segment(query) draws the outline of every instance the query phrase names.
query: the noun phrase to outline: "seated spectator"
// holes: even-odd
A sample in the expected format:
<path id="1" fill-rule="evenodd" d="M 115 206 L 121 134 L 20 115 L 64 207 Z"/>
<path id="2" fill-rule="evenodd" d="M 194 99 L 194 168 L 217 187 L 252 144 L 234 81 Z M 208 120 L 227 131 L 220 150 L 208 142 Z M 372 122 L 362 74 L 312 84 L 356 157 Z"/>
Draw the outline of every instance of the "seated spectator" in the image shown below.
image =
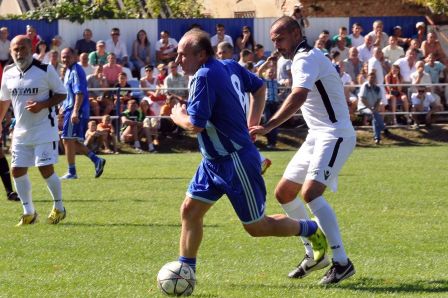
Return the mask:
<path id="1" fill-rule="evenodd" d="M 125 67 L 131 67 L 128 60 L 128 54 L 125 43 L 120 40 L 120 29 L 115 27 L 111 29 L 111 34 L 110 32 L 111 38 L 107 40 L 106 39 L 105 47 L 107 52 L 116 54 L 115 55 L 117 64 L 118 64 Z"/>
<path id="2" fill-rule="evenodd" d="M 266 58 L 265 53 L 263 45 L 259 44 L 256 44 L 253 57 L 253 62 L 256 63 L 263 60 L 264 62 L 267 58 L 267 56 Z"/>
<path id="3" fill-rule="evenodd" d="M 38 35 L 36 29 L 31 25 L 27 25 L 26 28 L 26 34 L 31 41 L 32 43 L 32 52 L 35 52 L 36 50 L 37 45 L 42 38 Z"/>
<path id="4" fill-rule="evenodd" d="M 103 145 L 105 149 L 105 153 L 109 154 L 113 153 L 117 154 L 118 153 L 117 146 L 117 137 L 116 135 L 114 126 L 112 124 L 110 115 L 104 115 L 101 120 L 101 121 L 97 126 L 97 130 L 103 133 Z"/>
<path id="5" fill-rule="evenodd" d="M 344 93 L 349 109 L 350 117 L 352 121 L 356 118 L 357 104 L 358 99 L 356 94 L 353 92 L 355 92 L 355 88 L 351 87 L 347 87 L 354 84 L 353 80 L 349 74 L 345 71 L 345 65 L 343 61 L 340 61 L 335 65 L 342 82 L 344 86 Z"/>
<path id="6" fill-rule="evenodd" d="M 360 88 L 358 95 L 359 98 L 358 103 L 358 110 L 361 115 L 363 115 L 363 125 L 366 125 L 368 118 L 371 118 L 374 135 L 375 144 L 379 145 L 381 142 L 381 133 L 383 130 L 387 134 L 388 132 L 385 127 L 383 117 L 380 113 L 384 110 L 383 109 L 381 104 L 383 96 L 381 89 L 376 85 L 376 76 L 375 72 L 370 72 L 368 75 L 368 79 Z"/>
<path id="7" fill-rule="evenodd" d="M 172 135 L 173 134 L 179 132 L 179 128 L 177 126 L 171 119 L 172 118 L 161 118 L 160 121 L 160 129 L 159 129 L 162 136 Z M 172 108 L 178 103 L 177 99 L 173 96 L 168 96 L 166 99 L 165 103 L 162 107 L 160 111 L 160 116 L 165 116 L 169 117 L 171 114 Z"/>
<path id="8" fill-rule="evenodd" d="M 431 84 L 437 84 L 444 81 L 446 82 L 448 78 L 448 68 L 443 64 L 439 61 L 436 61 L 434 54 L 429 54 L 426 60 L 425 69 L 424 67 L 425 72 L 429 74 L 431 78 Z M 431 86 L 431 92 L 440 96 L 445 96 L 444 87 L 445 86 Z M 445 98 L 445 103 L 448 104 L 448 98 Z"/>
<path id="9" fill-rule="evenodd" d="M 415 68 L 416 68 L 415 72 L 411 73 L 410 78 L 411 76 L 411 81 L 412 85 L 417 85 L 421 84 L 426 85 L 426 86 L 431 84 L 431 78 L 429 74 L 424 71 L 424 69 L 425 65 L 423 61 L 417 61 L 415 64 Z M 418 92 L 417 91 L 418 87 L 413 87 L 412 89 L 412 93 Z M 428 90 L 426 91 L 429 91 L 429 87 Z"/>
<path id="10" fill-rule="evenodd" d="M 110 87 L 114 86 L 118 81 L 119 74 L 123 72 L 122 67 L 121 65 L 117 64 L 117 62 L 116 57 L 114 53 L 110 53 L 107 58 L 108 63 L 103 66 L 103 72 L 105 79 L 106 77 L 107 82 Z"/>
<path id="11" fill-rule="evenodd" d="M 416 70 L 415 64 L 417 60 L 417 50 L 411 48 L 406 52 L 406 56 L 402 58 L 399 58 L 394 64 L 398 65 L 400 68 L 400 73 L 402 77 L 403 81 L 403 84 L 410 84 L 411 82 L 411 73 L 415 72 Z M 407 95 L 409 87 L 405 87 L 403 90 Z"/>
<path id="12" fill-rule="evenodd" d="M 70 47 L 68 43 L 64 41 L 62 37 L 59 35 L 55 35 L 57 36 L 54 36 L 51 42 L 50 49 L 51 50 L 56 50 L 61 53 L 64 48 L 68 48 Z"/>
<path id="13" fill-rule="evenodd" d="M 227 59 L 232 59 L 233 57 L 233 52 L 234 48 L 233 48 L 232 44 L 231 44 L 227 42 L 222 42 L 217 45 L 217 50 L 216 54 L 218 59 L 222 60 Z"/>
<path id="14" fill-rule="evenodd" d="M 380 20 L 376 20 L 373 24 L 373 30 L 366 35 L 369 36 L 373 39 L 373 46 L 380 47 L 381 51 L 388 43 L 388 35 L 384 32 L 383 31 L 384 25 L 382 21 Z"/>
<path id="15" fill-rule="evenodd" d="M 423 60 L 424 60 L 424 56 L 423 53 L 420 48 L 421 47 L 421 43 L 416 39 L 412 39 L 410 42 L 409 48 L 407 49 L 415 50 L 416 52 L 416 58 L 418 61 Z"/>
<path id="16" fill-rule="evenodd" d="M 108 51 L 107 53 L 105 47 L 105 43 L 103 40 L 99 40 L 96 44 L 96 50 L 90 53 L 88 57 L 89 57 L 89 64 L 93 66 L 101 65 L 105 65 L 107 63 Z"/>
<path id="17" fill-rule="evenodd" d="M 139 109 L 142 111 L 143 115 L 145 118 L 143 121 L 143 127 L 148 130 L 151 136 L 153 146 L 158 146 L 159 144 L 158 132 L 160 125 L 160 119 L 155 117 L 160 115 L 156 115 L 151 108 L 150 103 L 146 100 L 142 100 L 139 105 Z"/>
<path id="18" fill-rule="evenodd" d="M 424 22 L 417 22 L 416 25 L 417 34 L 413 36 L 412 39 L 416 39 L 416 40 L 420 46 L 427 38 L 426 35 L 426 26 Z"/>
<path id="19" fill-rule="evenodd" d="M 157 77 L 157 84 L 163 86 L 165 80 L 168 75 L 168 67 L 166 64 L 160 63 L 162 64 L 157 65 L 157 69 L 159 73 L 158 72 L 156 79 Z"/>
<path id="20" fill-rule="evenodd" d="M 63 66 L 59 61 L 59 52 L 55 50 L 51 50 L 49 53 L 49 62 L 48 64 L 52 65 L 55 69 L 58 74 L 61 74 L 61 69 L 62 71 Z"/>
<path id="21" fill-rule="evenodd" d="M 122 142 L 128 143 L 132 143 L 134 148 L 137 153 L 142 153 L 141 141 L 145 141 L 147 144 L 149 153 L 155 151 L 154 145 L 152 143 L 151 135 L 149 129 L 143 127 L 143 122 L 145 117 L 140 109 L 138 109 L 138 103 L 134 100 L 129 100 L 127 104 L 127 108 L 121 115 L 121 120 L 122 126 L 120 134 L 120 138 Z"/>
<path id="22" fill-rule="evenodd" d="M 165 78 L 164 87 L 166 90 L 167 95 L 173 96 L 181 103 L 186 103 L 188 96 L 188 77 L 183 75 L 178 72 L 178 66 L 175 62 L 171 62 L 167 65 L 170 70 L 170 74 Z"/>
<path id="23" fill-rule="evenodd" d="M 368 63 L 366 62 L 367 63 L 363 63 L 362 67 L 359 74 L 356 78 L 356 82 L 358 85 L 362 85 L 363 83 L 367 82 L 368 78 Z"/>
<path id="24" fill-rule="evenodd" d="M 118 102 L 118 97 L 120 100 L 120 111 L 122 111 L 127 102 L 131 100 L 132 98 L 131 94 L 131 90 L 124 90 L 121 88 L 129 88 L 131 87 L 127 81 L 127 77 L 126 73 L 122 72 L 120 73 L 119 73 L 117 78 L 118 82 L 112 87 L 119 88 L 121 89 L 116 93 L 116 95 L 114 101 L 115 106 L 117 106 Z"/>
<path id="25" fill-rule="evenodd" d="M 336 51 L 337 51 L 340 53 L 339 60 L 341 61 L 348 58 L 349 54 L 349 48 L 345 45 L 346 43 L 346 39 L 345 41 L 344 37 L 340 37 L 336 40 L 335 45 L 336 46 L 332 48 L 330 52 L 330 54 Z"/>
<path id="26" fill-rule="evenodd" d="M 319 39 L 318 38 L 315 42 L 314 47 L 318 49 L 324 53 L 324 54 L 328 54 L 328 50 L 325 48 L 324 41 L 323 41 Z"/>
<path id="27" fill-rule="evenodd" d="M 330 34 L 328 30 L 324 30 L 319 34 L 318 39 L 324 42 L 325 48 L 326 48 L 329 53 L 330 51 L 332 46 L 332 42 L 329 35 Z"/>
<path id="28" fill-rule="evenodd" d="M 371 36 L 367 35 L 365 36 L 364 37 L 364 43 L 360 46 L 357 47 L 359 59 L 364 63 L 366 63 L 373 55 L 373 39 Z"/>
<path id="29" fill-rule="evenodd" d="M 341 26 L 340 28 L 339 26 L 338 34 L 333 36 L 332 39 L 333 48 L 334 47 L 336 47 L 338 43 L 339 40 L 343 40 L 344 42 L 344 47 L 350 48 L 352 46 L 352 42 L 349 36 L 348 35 L 348 31 L 346 27 L 345 26 Z"/>
<path id="30" fill-rule="evenodd" d="M 36 46 L 36 50 L 34 54 L 33 53 L 33 58 L 45 64 L 48 64 L 50 59 L 49 56 L 49 50 L 45 41 L 43 40 L 42 40 L 38 42 Z"/>
<path id="31" fill-rule="evenodd" d="M 427 113 L 423 115 L 419 114 L 412 114 L 412 118 L 414 119 L 415 124 L 414 128 L 418 128 L 423 121 L 429 129 L 431 127 L 431 123 L 435 120 L 433 116 L 434 116 L 434 112 L 438 112 L 443 110 L 442 106 L 437 103 L 435 99 L 430 92 L 427 92 L 425 87 L 418 87 L 417 92 L 412 94 L 411 97 L 412 108 L 412 112 L 423 112 Z"/>
<path id="32" fill-rule="evenodd" d="M 92 120 L 88 122 L 88 128 L 85 134 L 85 138 L 84 143 L 87 147 L 87 148 L 95 153 L 99 152 L 104 142 L 104 134 L 101 132 L 97 130 L 97 124 L 95 120 Z"/>
<path id="33" fill-rule="evenodd" d="M 412 38 L 407 38 L 402 36 L 402 27 L 398 25 L 394 27 L 393 30 L 392 36 L 394 36 L 397 40 L 397 45 L 403 48 L 404 52 L 405 51 L 408 49 L 411 39 Z"/>
<path id="34" fill-rule="evenodd" d="M 98 65 L 95 69 L 92 75 L 87 76 L 87 82 L 89 90 L 89 97 L 90 105 L 93 116 L 110 115 L 114 108 L 113 101 L 110 96 L 110 92 L 100 91 L 94 90 L 90 90 L 92 88 L 109 88 L 107 81 L 103 74 L 103 65 Z"/>
<path id="35" fill-rule="evenodd" d="M 255 43 L 253 35 L 249 26 L 244 26 L 243 25 L 241 34 L 237 37 L 235 44 L 236 46 L 235 48 L 237 51 L 238 56 L 239 54 L 242 50 L 247 49 L 251 51 L 252 52 L 254 51 Z"/>
<path id="36" fill-rule="evenodd" d="M 385 88 L 387 93 L 386 96 L 391 112 L 396 113 L 397 109 L 397 104 L 403 104 L 403 112 L 409 112 L 409 102 L 407 94 L 402 90 L 405 89 L 401 86 L 387 86 L 393 84 L 403 84 L 403 79 L 400 73 L 400 67 L 397 65 L 392 65 L 390 72 L 385 76 L 385 84 L 386 84 Z M 411 120 L 407 113 L 405 116 L 407 124 L 410 124 Z M 393 124 L 396 125 L 397 123 L 397 118 L 395 114 L 393 116 Z"/>
<path id="37" fill-rule="evenodd" d="M 77 41 L 75 47 L 75 51 L 77 55 L 84 53 L 90 54 L 92 52 L 96 50 L 96 45 L 95 41 L 92 40 L 93 34 L 91 30 L 87 28 L 83 30 L 83 38 L 78 40 Z"/>
<path id="38" fill-rule="evenodd" d="M 358 53 L 358 51 L 356 47 L 351 47 L 349 50 L 349 57 L 344 60 L 343 59 L 345 72 L 349 74 L 352 79 L 352 80 L 356 80 L 362 68 L 363 64 L 359 58 Z"/>
<path id="39" fill-rule="evenodd" d="M 403 48 L 398 45 L 397 42 L 398 42 L 397 37 L 393 36 L 389 36 L 389 45 L 383 48 L 382 51 L 384 55 L 385 58 L 392 64 L 397 60 L 400 58 L 404 57 L 405 55 Z"/>
<path id="40" fill-rule="evenodd" d="M 233 43 L 232 38 L 228 35 L 225 34 L 225 26 L 222 24 L 217 24 L 216 27 L 216 34 L 211 37 L 211 44 L 215 51 L 215 53 L 217 52 L 217 48 L 218 44 L 222 42 L 226 42 L 232 46 L 233 49 Z"/>
<path id="41" fill-rule="evenodd" d="M 91 65 L 88 62 L 88 54 L 86 53 L 81 53 L 83 54 L 79 55 L 79 60 L 78 64 L 82 67 L 86 75 L 87 76 L 93 74 L 95 68 Z"/>
<path id="42" fill-rule="evenodd" d="M 364 36 L 361 35 L 361 34 L 363 30 L 362 25 L 359 23 L 354 23 L 352 26 L 352 33 L 348 36 L 351 40 L 351 47 L 357 47 L 363 44 L 364 42 Z"/>
<path id="43" fill-rule="evenodd" d="M 253 52 L 248 49 L 243 49 L 240 53 L 240 58 L 238 62 L 241 66 L 246 67 L 248 63 L 253 61 Z"/>
<path id="44" fill-rule="evenodd" d="M 434 32 L 430 32 L 427 34 L 427 38 L 421 45 L 421 50 L 424 58 L 428 57 L 429 54 L 433 54 L 435 58 L 435 59 L 439 61 L 445 65 L 447 65 L 448 61 L 448 60 L 439 41 L 438 42 L 437 37 Z"/>
<path id="45" fill-rule="evenodd" d="M 150 63 L 150 43 L 147 34 L 145 30 L 139 30 L 137 34 L 137 36 L 132 45 L 132 50 L 131 61 L 133 65 L 133 69 L 135 70 L 139 70 L 146 65 Z"/>
<path id="46" fill-rule="evenodd" d="M 169 32 L 165 30 L 163 30 L 160 34 L 160 38 L 156 43 L 156 57 L 157 63 L 162 63 L 166 64 L 170 62 L 170 61 L 174 61 L 177 55 L 177 51 L 178 43 L 175 39 L 170 37 Z"/>

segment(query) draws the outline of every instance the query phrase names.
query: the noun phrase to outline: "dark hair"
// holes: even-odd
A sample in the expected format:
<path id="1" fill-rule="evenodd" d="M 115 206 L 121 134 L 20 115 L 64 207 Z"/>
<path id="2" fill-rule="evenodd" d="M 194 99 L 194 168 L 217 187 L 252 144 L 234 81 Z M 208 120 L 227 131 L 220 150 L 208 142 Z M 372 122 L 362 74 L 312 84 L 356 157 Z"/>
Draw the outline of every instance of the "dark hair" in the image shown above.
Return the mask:
<path id="1" fill-rule="evenodd" d="M 248 42 L 246 44 L 246 48 L 247 48 L 253 51 L 254 49 L 255 43 L 251 28 L 249 28 L 251 27 L 246 25 L 242 27 L 242 31 L 247 30 L 251 32 Z M 243 33 L 241 33 L 239 37 L 240 38 L 242 39 L 243 37 Z"/>
<path id="2" fill-rule="evenodd" d="M 263 49 L 264 47 L 264 46 L 260 44 L 256 44 L 255 46 L 255 50 Z"/>
<path id="3" fill-rule="evenodd" d="M 217 23 L 215 27 L 216 29 L 219 28 L 225 28 L 225 26 L 223 24 L 219 23 L 218 24 Z"/>
<path id="4" fill-rule="evenodd" d="M 142 32 L 146 33 L 145 34 L 144 45 L 147 46 L 150 44 L 149 41 L 147 34 L 145 30 L 141 29 L 142 30 L 139 30 L 136 36 L 136 39 L 139 43 L 139 34 Z"/>
<path id="5" fill-rule="evenodd" d="M 45 52 L 48 52 L 49 51 L 49 47 L 48 46 L 44 40 L 40 40 L 36 45 L 35 53 L 40 53 L 39 48 L 40 44 L 41 46 L 42 44 L 46 46 L 46 48 Z"/>
<path id="6" fill-rule="evenodd" d="M 144 69 L 147 70 L 151 70 L 151 72 L 154 68 L 155 67 L 151 64 L 149 64 L 145 66 Z"/>

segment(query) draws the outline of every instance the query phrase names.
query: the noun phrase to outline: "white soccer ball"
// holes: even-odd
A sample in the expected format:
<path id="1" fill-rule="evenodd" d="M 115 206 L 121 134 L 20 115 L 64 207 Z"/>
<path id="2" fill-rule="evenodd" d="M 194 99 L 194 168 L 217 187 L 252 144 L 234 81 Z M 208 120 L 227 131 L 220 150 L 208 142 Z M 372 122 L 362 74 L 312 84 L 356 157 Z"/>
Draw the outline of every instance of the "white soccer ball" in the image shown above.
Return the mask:
<path id="1" fill-rule="evenodd" d="M 162 267 L 158 273 L 157 277 L 157 281 L 158 287 L 163 293 L 169 296 L 187 296 L 191 295 L 194 289 L 196 280 L 194 271 L 188 264 L 178 261 L 174 261 L 166 264 Z"/>

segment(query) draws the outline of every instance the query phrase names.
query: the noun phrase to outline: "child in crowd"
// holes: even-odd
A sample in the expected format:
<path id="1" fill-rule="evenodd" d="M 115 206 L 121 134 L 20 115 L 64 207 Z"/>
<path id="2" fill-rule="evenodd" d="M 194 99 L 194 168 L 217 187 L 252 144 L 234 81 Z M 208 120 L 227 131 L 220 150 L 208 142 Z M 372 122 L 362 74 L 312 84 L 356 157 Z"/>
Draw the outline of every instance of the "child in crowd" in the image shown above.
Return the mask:
<path id="1" fill-rule="evenodd" d="M 103 143 L 103 134 L 99 131 L 97 129 L 97 124 L 95 120 L 92 120 L 88 122 L 88 128 L 85 134 L 85 139 L 84 144 L 92 151 L 96 153 L 98 153 Z"/>
<path id="2" fill-rule="evenodd" d="M 110 115 L 104 115 L 101 121 L 98 125 L 97 129 L 103 134 L 103 145 L 105 149 L 104 152 L 108 154 L 112 154 L 113 153 L 118 154 L 117 147 L 117 138 L 114 127 L 113 126 L 111 122 L 111 118 Z M 111 148 L 112 145 L 112 150 Z"/>

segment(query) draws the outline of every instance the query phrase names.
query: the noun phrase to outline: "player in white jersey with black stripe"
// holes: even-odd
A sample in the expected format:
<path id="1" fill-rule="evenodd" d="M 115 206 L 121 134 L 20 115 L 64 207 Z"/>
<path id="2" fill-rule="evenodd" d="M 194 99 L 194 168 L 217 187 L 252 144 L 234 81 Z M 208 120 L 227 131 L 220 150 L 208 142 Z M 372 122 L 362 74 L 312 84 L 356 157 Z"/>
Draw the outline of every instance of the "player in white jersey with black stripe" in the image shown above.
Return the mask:
<path id="1" fill-rule="evenodd" d="M 34 224 L 37 220 L 37 213 L 34 208 L 31 195 L 31 183 L 27 173 L 28 167 L 37 166 L 42 176 L 45 180 L 54 202 L 53 208 L 48 217 L 48 223 L 55 224 L 65 218 L 66 212 L 62 202 L 61 183 L 52 166 L 58 161 L 58 142 L 59 138 L 56 114 L 56 106 L 63 101 L 66 95 L 66 90 L 53 66 L 41 63 L 32 57 L 32 46 L 31 41 L 27 36 L 19 35 L 12 40 L 10 50 L 14 63 L 6 67 L 4 71 L 0 95 L 0 121 L 3 120 L 9 106 L 12 103 L 16 123 L 13 134 L 11 163 L 13 179 L 18 193 L 22 203 L 24 212 L 18 225 Z"/>
<path id="2" fill-rule="evenodd" d="M 282 178 L 275 189 L 276 197 L 289 217 L 306 220 L 309 216 L 302 202 L 296 197 L 300 193 L 310 211 L 317 219 L 319 225 L 326 236 L 333 253 L 333 264 L 321 280 L 320 284 L 336 283 L 354 274 L 355 270 L 353 265 L 347 257 L 342 242 L 336 217 L 334 212 L 322 195 L 327 187 L 336 192 L 338 173 L 352 152 L 356 144 L 356 135 L 350 120 L 349 113 L 343 90 L 343 85 L 335 68 L 320 50 L 309 47 L 300 32 L 297 22 L 293 19 L 285 16 L 275 21 L 271 27 L 270 33 L 271 39 L 278 50 L 285 58 L 294 59 L 291 70 L 293 79 L 292 91 L 276 114 L 264 125 L 250 128 L 251 134 L 265 134 L 286 121 L 300 109 L 309 128 L 309 133 L 304 143 L 288 165 Z M 294 278 L 301 278 L 313 271 L 324 268 L 330 264 L 328 256 L 316 259 L 306 239 L 301 238 L 305 245 L 306 255 L 297 268 L 288 275 Z"/>

